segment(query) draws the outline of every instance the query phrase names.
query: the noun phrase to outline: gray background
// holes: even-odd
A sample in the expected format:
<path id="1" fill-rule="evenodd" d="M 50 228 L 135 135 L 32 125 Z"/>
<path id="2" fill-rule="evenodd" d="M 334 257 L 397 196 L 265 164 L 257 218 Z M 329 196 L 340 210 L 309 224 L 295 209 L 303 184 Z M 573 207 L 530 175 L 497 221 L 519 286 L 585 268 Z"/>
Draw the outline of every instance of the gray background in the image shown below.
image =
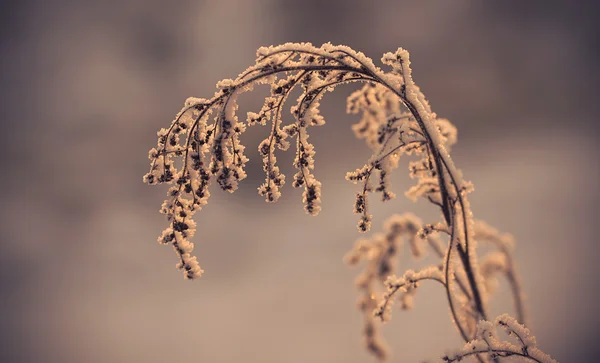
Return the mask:
<path id="1" fill-rule="evenodd" d="M 361 166 L 370 154 L 348 127 L 358 117 L 345 115 L 345 97 L 355 88 L 343 87 L 322 102 L 327 125 L 311 133 L 317 152 L 316 176 L 323 182 L 323 212 L 314 219 L 303 213 L 300 192 L 286 185 L 278 205 L 266 205 L 256 191 L 263 178 L 256 146 L 268 130 L 251 128 L 244 138 L 251 161 L 248 165 L 249 177 L 234 196 L 215 190 L 207 207 L 197 217 L 196 253 L 206 273 L 198 282 L 184 281 L 174 267 L 176 259 L 171 249 L 155 242 L 166 222 L 158 212 L 167 188 L 143 186 L 141 176 L 148 170 L 147 150 L 156 144 L 156 130 L 169 124 L 187 96 L 210 97 L 218 80 L 233 77 L 251 64 L 257 47 L 294 40 L 348 45 L 379 61 L 382 53 L 403 47 L 411 51 L 414 77 L 439 115 L 450 119 L 459 129 L 459 141 L 453 152 L 454 160 L 477 189 L 470 197 L 475 216 L 516 237 L 518 259 L 532 322 L 540 347 L 562 362 L 594 362 L 599 355 L 598 212 L 598 63 L 597 9 L 592 1 L 411 1 L 156 1 L 2 1 L 1 17 L 0 118 L 2 123 L 0 284 L 1 362 L 365 362 L 372 361 L 361 346 L 361 318 L 355 307 L 354 272 L 342 264 L 342 257 L 358 237 L 352 207 L 355 186 L 344 180 L 345 172 Z M 436 286 L 423 285 L 412 312 L 395 311 L 384 332 L 394 352 L 393 363 L 434 359 L 461 343 L 449 318 L 444 293 Z M 394 177 L 394 189 L 400 197 L 387 204 L 373 203 L 375 231 L 392 212 L 413 211 L 429 222 L 440 219 L 439 211 L 423 202 L 413 204 L 401 195 L 411 184 L 403 164 Z M 503 283 L 491 307 L 493 315 L 512 311 L 506 287 Z M 241 114 L 260 108 L 263 88 L 241 100 Z M 289 178 L 293 172 L 290 155 L 280 155 L 280 165 Z M 410 267 L 408 258 L 403 257 L 401 267 Z"/>

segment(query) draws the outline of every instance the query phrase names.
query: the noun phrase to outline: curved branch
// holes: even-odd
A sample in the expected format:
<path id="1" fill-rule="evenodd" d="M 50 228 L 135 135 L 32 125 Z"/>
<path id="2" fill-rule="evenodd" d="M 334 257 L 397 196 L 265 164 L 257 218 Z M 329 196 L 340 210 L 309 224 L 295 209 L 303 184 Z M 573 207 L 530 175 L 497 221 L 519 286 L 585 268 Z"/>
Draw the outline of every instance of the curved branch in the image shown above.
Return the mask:
<path id="1" fill-rule="evenodd" d="M 403 287 L 410 284 L 406 282 L 405 283 L 399 284 L 394 285 L 392 289 L 388 291 L 386 295 L 383 300 L 383 302 L 378 308 L 374 315 L 378 317 L 383 321 L 384 320 L 383 315 L 391 300 L 393 300 L 397 292 Z M 411 284 L 422 281 L 427 280 L 436 281 L 440 283 L 445 286 L 447 286 L 442 279 L 434 277 L 420 277 L 422 278 L 417 278 L 410 282 Z"/>

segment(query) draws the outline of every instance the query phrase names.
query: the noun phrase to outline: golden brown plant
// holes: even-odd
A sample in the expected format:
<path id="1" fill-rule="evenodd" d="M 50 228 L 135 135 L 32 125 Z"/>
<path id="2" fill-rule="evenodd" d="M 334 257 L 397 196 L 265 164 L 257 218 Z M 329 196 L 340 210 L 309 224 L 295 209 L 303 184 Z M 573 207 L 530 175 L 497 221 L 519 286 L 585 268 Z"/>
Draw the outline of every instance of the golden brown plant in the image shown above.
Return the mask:
<path id="1" fill-rule="evenodd" d="M 320 212 L 321 184 L 313 174 L 315 149 L 309 140 L 309 128 L 326 123 L 319 111 L 319 103 L 324 94 L 341 84 L 360 82 L 365 85 L 348 97 L 348 113 L 362 113 L 362 119 L 352 127 L 357 137 L 364 140 L 374 152 L 366 164 L 346 176 L 349 181 L 360 185 L 354 204 L 354 212 L 359 215 L 358 229 L 362 232 L 370 231 L 372 216 L 369 212 L 369 194 L 378 192 L 383 201 L 393 199 L 389 177 L 403 154 L 417 156 L 409 165 L 410 176 L 418 181 L 405 194 L 412 199 L 424 198 L 442 210 L 443 220 L 425 224 L 417 217 L 410 214 L 392 216 L 385 224 L 383 233 L 359 240 L 345 258 L 353 265 L 365 260 L 365 265 L 356 282 L 360 292 L 359 307 L 365 316 L 364 334 L 368 350 L 382 361 L 388 354 L 378 332 L 376 320 L 389 320 L 393 302 L 399 299 L 402 309 L 410 308 L 417 288 L 422 281 L 431 280 L 444 287 L 453 322 L 466 344 L 461 350 L 443 357 L 444 361 L 453 362 L 472 355 L 481 361 L 510 357 L 539 362 L 553 362 L 551 358 L 537 349 L 534 339 L 523 325 L 525 321 L 521 290 L 512 255 L 512 239 L 482 222 L 474 221 L 467 198 L 473 187 L 456 167 L 449 153 L 456 140 L 456 129 L 448 120 L 438 117 L 431 109 L 423 94 L 413 81 L 408 52 L 402 49 L 384 55 L 381 61 L 392 69 L 388 73 L 375 66 L 368 57 L 347 47 L 325 44 L 318 48 L 306 43 L 290 44 L 258 49 L 256 63 L 234 79 L 223 80 L 217 84 L 218 90 L 211 99 L 189 98 L 169 128 L 159 130 L 158 146 L 150 151 L 151 170 L 143 179 L 148 184 L 168 183 L 172 185 L 161 210 L 167 217 L 169 224 L 160 237 L 158 242 L 172 245 L 179 259 L 178 267 L 189 280 L 199 277 L 203 272 L 192 252 L 193 244 L 190 240 L 196 229 L 192 217 L 207 201 L 210 195 L 209 187 L 214 180 L 223 190 L 234 192 L 246 174 L 244 169 L 247 159 L 239 137 L 247 127 L 257 124 L 270 126 L 270 134 L 258 145 L 266 178 L 258 190 L 268 203 L 277 201 L 286 179 L 276 164 L 275 149 L 287 150 L 294 141 L 295 151 L 293 186 L 304 189 L 303 198 L 305 211 L 313 216 Z M 515 303 L 517 320 L 503 314 L 492 324 L 487 311 L 487 301 L 498 273 L 503 273 L 511 285 Z M 259 113 L 248 113 L 246 122 L 238 120 L 236 100 L 240 94 L 252 90 L 256 84 L 271 84 L 271 92 Z M 439 263 L 417 271 L 408 270 L 397 278 L 395 260 L 405 238 L 416 259 L 430 249 L 439 259 Z M 284 126 L 282 119 L 285 101 L 296 86 L 303 91 L 291 111 L 295 122 Z M 488 241 L 498 248 L 478 262 L 477 242 Z M 516 338 L 514 342 L 500 340 L 495 334 L 495 327 L 500 327 Z M 177 159 L 182 167 L 174 166 Z"/>

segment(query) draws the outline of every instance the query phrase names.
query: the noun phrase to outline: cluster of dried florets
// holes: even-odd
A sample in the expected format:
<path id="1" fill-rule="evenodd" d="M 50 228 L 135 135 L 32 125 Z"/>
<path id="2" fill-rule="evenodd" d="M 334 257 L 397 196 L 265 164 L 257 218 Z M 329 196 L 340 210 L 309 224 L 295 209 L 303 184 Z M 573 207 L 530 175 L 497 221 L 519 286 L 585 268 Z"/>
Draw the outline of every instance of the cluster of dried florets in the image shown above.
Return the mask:
<path id="1" fill-rule="evenodd" d="M 280 189 L 286 180 L 276 163 L 275 149 L 288 150 L 291 139 L 295 139 L 296 149 L 294 187 L 302 187 L 305 210 L 313 216 L 320 212 L 321 184 L 314 175 L 314 147 L 309 140 L 309 127 L 324 125 L 325 121 L 319 112 L 319 103 L 324 94 L 341 84 L 360 81 L 370 83 L 369 89 L 378 89 L 377 93 L 394 86 L 399 89 L 401 79 L 397 73 L 387 74 L 375 67 L 370 59 L 348 47 L 326 44 L 319 48 L 306 44 L 287 44 L 276 47 L 258 49 L 256 63 L 234 79 L 223 80 L 217 84 L 218 90 L 211 99 L 189 98 L 169 128 L 159 130 L 158 147 L 150 151 L 151 169 L 143 178 L 147 184 L 174 183 L 161 210 L 171 223 L 158 241 L 172 244 L 180 260 L 179 267 L 187 278 L 193 279 L 201 275 L 202 271 L 190 253 L 193 245 L 189 240 L 194 231 L 192 216 L 208 201 L 210 184 L 215 180 L 221 189 L 231 192 L 236 190 L 239 182 L 246 177 L 244 167 L 247 160 L 239 137 L 249 125 L 270 125 L 270 133 L 258 146 L 267 179 L 257 190 L 269 202 L 275 202 L 281 195 Z M 258 113 L 249 112 L 245 122 L 238 120 L 236 99 L 240 94 L 252 90 L 256 84 L 271 84 L 271 93 Z M 292 91 L 296 86 L 304 90 L 291 110 L 294 121 L 284 126 L 282 116 L 284 105 Z M 376 189 L 389 199 L 393 195 L 386 190 L 388 163 L 383 157 L 374 167 L 380 172 L 381 185 Z M 390 101 L 390 107 L 399 107 L 399 103 Z M 388 129 L 397 128 L 391 120 Z M 181 163 L 180 169 L 175 166 L 176 158 Z M 394 94 L 388 90 L 386 97 L 391 98 Z M 383 133 L 393 135 L 386 128 Z"/>
<path id="2" fill-rule="evenodd" d="M 368 163 L 356 171 L 347 173 L 346 179 L 356 184 L 361 183 L 362 187 L 356 196 L 354 212 L 361 216 L 358 225 L 358 229 L 363 232 L 369 230 L 372 218 L 368 211 L 368 192 L 381 192 L 381 200 L 386 201 L 395 198 L 395 193 L 390 191 L 390 182 L 389 177 L 392 170 L 398 167 L 398 162 L 401 155 L 420 155 L 421 159 L 410 163 L 410 176 L 418 178 L 418 183 L 405 194 L 415 200 L 422 196 L 437 204 L 441 204 L 441 197 L 432 157 L 428 150 L 429 146 L 427 138 L 413 114 L 402 106 L 402 101 L 394 91 L 379 84 L 369 84 L 352 94 L 348 99 L 347 109 L 349 113 L 364 113 L 359 123 L 353 125 L 353 129 L 358 139 L 364 139 L 374 153 Z M 431 122 L 439 134 L 439 140 L 449 148 L 456 140 L 456 129 L 448 120 L 432 117 Z M 401 86 L 404 93 L 406 88 Z"/>
<path id="3" fill-rule="evenodd" d="M 426 236 L 423 232 L 423 227 L 419 218 L 411 214 L 391 216 L 385 223 L 383 233 L 374 234 L 370 239 L 358 239 L 351 251 L 345 257 L 345 262 L 354 266 L 364 261 L 365 267 L 357 277 L 356 284 L 361 294 L 358 300 L 359 310 L 363 313 L 364 323 L 364 336 L 367 349 L 382 361 L 387 355 L 387 348 L 380 336 L 376 318 L 385 316 L 386 321 L 389 317 L 389 308 L 392 296 L 402 287 L 406 287 L 401 300 L 403 309 L 410 309 L 412 305 L 412 298 L 418 281 L 422 280 L 423 276 L 416 276 L 424 272 L 413 273 L 409 278 L 407 271 L 402 282 L 397 281 L 394 274 L 396 270 L 396 259 L 402 248 L 405 237 L 408 241 L 413 255 L 418 258 L 424 255 L 426 246 L 430 246 L 436 253 L 443 254 L 443 247 L 436 233 L 430 232 Z M 385 282 L 396 283 L 397 287 L 388 286 L 390 292 L 385 304 L 378 300 L 378 284 Z M 440 268 L 435 267 L 436 272 L 441 275 Z"/>
<path id="4" fill-rule="evenodd" d="M 371 59 L 345 46 L 298 44 L 289 43 L 282 46 L 259 48 L 256 63 L 234 79 L 223 80 L 217 84 L 218 90 L 211 99 L 189 98 L 169 128 L 158 131 L 158 146 L 150 151 L 151 169 L 144 179 L 147 184 L 167 183 L 172 185 L 161 209 L 170 223 L 159 239 L 160 243 L 171 244 L 180 260 L 177 266 L 189 280 L 199 277 L 203 272 L 192 253 L 195 227 L 192 217 L 208 201 L 210 184 L 215 180 L 221 189 L 233 193 L 246 175 L 244 168 L 248 159 L 239 138 L 248 125 L 269 125 L 270 133 L 258 146 L 266 178 L 258 190 L 268 203 L 277 201 L 286 180 L 276 163 L 275 150 L 287 150 L 293 140 L 296 147 L 294 165 L 297 171 L 293 177 L 293 187 L 302 187 L 305 212 L 315 216 L 320 211 L 321 184 L 314 175 L 315 150 L 309 139 L 309 128 L 326 123 L 319 112 L 320 99 L 338 85 L 361 81 L 365 85 L 348 98 L 347 113 L 362 113 L 362 119 L 352 127 L 357 137 L 364 140 L 374 153 L 366 164 L 345 176 L 349 181 L 360 185 L 354 204 L 354 212 L 360 215 L 358 229 L 364 233 L 370 229 L 372 216 L 369 212 L 369 193 L 380 193 L 382 201 L 392 200 L 396 195 L 390 190 L 390 175 L 403 154 L 417 156 L 409 165 L 410 176 L 418 182 L 404 194 L 411 199 L 423 198 L 442 209 L 443 221 L 425 225 L 414 215 L 395 216 L 386 222 L 384 233 L 359 241 L 346 258 L 351 265 L 363 260 L 367 262 L 357 281 L 361 294 L 359 306 L 365 317 L 364 331 L 368 349 L 380 359 L 385 359 L 386 350 L 378 334 L 376 319 L 389 320 L 393 300 L 399 299 L 404 310 L 410 308 L 417 287 L 422 280 L 434 280 L 444 285 L 453 320 L 465 342 L 480 338 L 478 321 L 487 319 L 485 303 L 498 273 L 504 273 L 513 287 L 519 322 L 524 320 L 520 288 L 513 263 L 511 239 L 484 224 L 473 221 L 467 196 L 473 189 L 472 184 L 464 180 L 449 155 L 450 148 L 456 141 L 456 129 L 449 121 L 437 117 L 412 78 L 408 52 L 400 48 L 395 53 L 385 53 L 381 61 L 392 69 L 387 73 L 374 65 Z M 408 241 L 413 255 L 418 258 L 430 248 L 440 260 L 439 264 L 417 271 L 408 270 L 400 278 L 395 275 L 395 260 L 405 237 Z M 270 93 L 260 111 L 248 113 L 246 121 L 240 121 L 236 114 L 238 96 L 259 84 L 270 84 Z M 484 258 L 482 265 L 478 266 L 475 239 L 491 241 L 499 250 Z M 303 89 L 295 105 L 290 108 L 292 121 L 284 124 L 282 116 L 285 102 L 296 87 Z M 477 351 L 473 354 L 482 361 L 484 355 Z M 448 235 L 448 243 L 442 242 L 441 235 Z"/>
<path id="5" fill-rule="evenodd" d="M 464 329 L 466 343 L 478 338 L 477 311 L 474 305 L 467 278 L 459 259 L 448 257 L 443 237 L 452 235 L 445 223 L 425 224 L 417 217 L 409 212 L 402 215 L 393 215 L 385 221 L 382 233 L 376 233 L 369 238 L 360 238 L 345 257 L 345 262 L 354 267 L 363 261 L 364 265 L 356 280 L 356 285 L 360 293 L 358 304 L 359 310 L 363 313 L 365 345 L 370 352 L 382 361 L 387 355 L 387 345 L 381 337 L 377 320 L 385 322 L 390 320 L 394 303 L 398 301 L 402 310 L 411 310 L 417 289 L 423 281 L 434 281 L 446 289 L 452 313 L 459 329 Z M 489 242 L 497 248 L 486 255 L 479 268 L 483 286 L 482 295 L 487 300 L 497 284 L 497 273 L 503 273 L 511 285 L 518 321 L 525 321 L 521 288 L 517 278 L 512 255 L 513 239 L 509 234 L 502 234 L 482 221 L 475 221 L 474 225 L 476 241 Z M 408 269 L 398 278 L 396 262 L 406 243 L 413 258 L 418 260 L 430 254 L 439 259 L 439 263 L 424 267 L 416 271 Z M 512 355 L 505 350 L 499 356 Z M 517 323 L 516 319 L 510 318 L 509 322 Z M 495 358 L 495 354 L 488 354 L 488 358 Z M 466 356 L 477 355 L 479 350 Z M 518 357 L 524 358 L 522 352 Z M 546 362 L 553 360 L 539 360 Z"/>
<path id="6" fill-rule="evenodd" d="M 538 349 L 535 337 L 531 335 L 530 331 L 507 314 L 503 314 L 495 319 L 494 323 L 483 320 L 477 324 L 477 330 L 474 339 L 467 343 L 462 349 L 446 355 L 442 358 L 444 362 L 457 362 L 471 356 L 480 355 L 486 357 L 490 360 L 496 360 L 503 357 L 520 358 L 524 361 L 556 363 L 556 361 L 546 354 Z M 501 340 L 497 334 L 497 328 L 505 332 L 513 341 Z"/>

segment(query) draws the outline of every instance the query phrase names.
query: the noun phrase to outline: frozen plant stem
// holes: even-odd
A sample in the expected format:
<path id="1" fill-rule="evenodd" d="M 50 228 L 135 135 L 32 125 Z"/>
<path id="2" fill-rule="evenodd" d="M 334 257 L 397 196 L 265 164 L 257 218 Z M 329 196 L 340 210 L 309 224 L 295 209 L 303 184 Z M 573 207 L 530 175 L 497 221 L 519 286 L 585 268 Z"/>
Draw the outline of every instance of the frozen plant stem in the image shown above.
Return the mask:
<path id="1" fill-rule="evenodd" d="M 394 53 L 386 53 L 381 61 L 392 69 L 388 73 L 375 66 L 370 58 L 345 46 L 334 46 L 328 43 L 318 48 L 307 43 L 297 44 L 289 43 L 281 46 L 259 48 L 256 63 L 234 79 L 226 79 L 217 84 L 218 90 L 211 99 L 189 98 L 169 128 L 159 130 L 158 147 L 150 150 L 151 169 L 143 178 L 147 184 L 172 183 L 161 209 L 170 223 L 159 238 L 161 244 L 171 244 L 179 260 L 177 266 L 187 279 L 195 279 L 203 274 L 195 256 L 191 255 L 193 244 L 190 240 L 197 228 L 192 216 L 208 202 L 210 185 L 216 180 L 221 189 L 233 193 L 246 175 L 244 168 L 248 159 L 239 138 L 246 128 L 255 124 L 270 125 L 270 134 L 258 145 L 266 181 L 257 189 L 267 202 L 276 202 L 286 179 L 276 164 L 275 149 L 288 150 L 291 139 L 295 139 L 296 157 L 293 164 L 297 171 L 293 178 L 293 187 L 304 189 L 303 198 L 305 211 L 313 216 L 320 212 L 321 184 L 314 175 L 314 147 L 309 140 L 309 128 L 323 125 L 325 121 L 319 112 L 320 98 L 340 84 L 359 82 L 366 84 L 348 98 L 348 113 L 363 113 L 361 121 L 353 126 L 356 136 L 366 141 L 374 154 L 363 167 L 347 174 L 347 180 L 362 186 L 356 196 L 353 211 L 361 216 L 357 228 L 362 232 L 370 230 L 372 217 L 369 213 L 369 193 L 379 192 L 384 202 L 396 197 L 390 190 L 389 174 L 395 169 L 402 154 L 421 156 L 409 165 L 411 176 L 419 181 L 405 194 L 414 200 L 421 197 L 441 208 L 443 220 L 434 224 L 423 224 L 413 215 L 393 216 L 386 224 L 386 234 L 359 241 L 346 258 L 351 265 L 365 259 L 368 264 L 356 283 L 364 295 L 359 305 L 365 317 L 365 338 L 369 351 L 382 361 L 387 353 L 378 335 L 374 318 L 389 319 L 391 305 L 398 294 L 403 307 L 409 308 L 419 282 L 433 279 L 444 285 L 452 318 L 464 341 L 469 345 L 481 337 L 481 322 L 487 322 L 486 297 L 498 272 L 504 272 L 511 284 L 520 322 L 524 320 L 520 288 L 512 257 L 512 245 L 496 231 L 484 224 L 475 225 L 466 195 L 473 190 L 472 183 L 464 181 L 449 154 L 450 146 L 456 142 L 456 129 L 449 121 L 437 117 L 412 78 L 408 52 L 400 48 Z M 395 258 L 405 237 L 409 238 L 413 254 L 418 258 L 423 252 L 423 240 L 438 255 L 441 263 L 416 272 L 409 269 L 401 278 L 395 277 Z M 259 113 L 248 112 L 246 123 L 237 119 L 237 97 L 259 84 L 271 84 L 271 92 Z M 462 355 L 497 361 L 501 356 L 530 356 L 526 346 L 520 353 L 503 346 L 487 345 Z M 477 264 L 475 237 L 496 243 L 497 254 L 487 256 L 482 267 Z M 282 115 L 285 103 L 296 86 L 304 90 L 291 110 L 294 121 L 284 126 Z M 380 301 L 376 301 L 380 283 L 388 289 Z M 445 249 L 440 237 L 441 233 L 450 236 Z M 174 167 L 178 157 L 182 168 Z M 463 358 L 446 356 L 447 360 Z"/>
<path id="2" fill-rule="evenodd" d="M 465 270 L 473 296 L 474 301 L 477 311 L 483 320 L 487 320 L 487 316 L 475 278 L 471 262 L 469 258 L 469 227 L 467 224 L 467 218 L 465 214 L 465 206 L 462 193 L 457 182 L 458 177 L 453 174 L 456 170 L 453 165 L 452 161 L 449 154 L 444 157 L 441 155 L 437 145 L 435 145 L 430 134 L 437 132 L 427 128 L 417 108 L 406 96 L 406 87 L 403 85 L 401 93 L 385 84 L 389 88 L 399 97 L 415 118 L 427 140 L 428 148 L 435 162 L 436 170 L 443 171 L 436 173 L 439 180 L 438 182 L 442 199 L 442 210 L 447 225 L 452 227 L 453 234 L 455 230 L 453 216 L 456 210 L 451 210 L 452 201 L 450 196 L 446 187 L 445 171 L 451 180 L 451 184 L 456 188 L 456 192 L 463 216 L 463 223 L 465 243 L 464 248 L 459 244 L 455 244 Z M 461 331 L 464 339 L 468 340 L 467 336 Z M 452 306 L 450 294 L 448 294 L 450 305 Z M 449 259 L 451 255 L 450 250 L 447 254 Z M 448 248 L 452 248 L 452 243 L 450 243 Z M 449 261 L 447 261 L 445 266 L 449 266 Z M 448 164 L 452 165 L 451 169 L 448 168 Z"/>

